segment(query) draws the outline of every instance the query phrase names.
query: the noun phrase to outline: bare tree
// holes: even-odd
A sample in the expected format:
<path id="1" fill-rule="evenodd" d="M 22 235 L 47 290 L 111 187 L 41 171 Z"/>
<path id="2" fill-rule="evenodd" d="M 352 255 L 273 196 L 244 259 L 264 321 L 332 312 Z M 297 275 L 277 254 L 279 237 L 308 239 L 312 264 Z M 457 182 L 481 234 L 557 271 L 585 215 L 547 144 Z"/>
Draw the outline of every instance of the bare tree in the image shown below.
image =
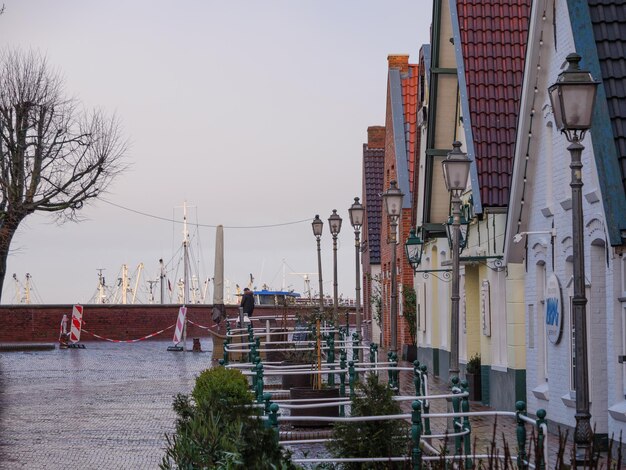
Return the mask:
<path id="1" fill-rule="evenodd" d="M 114 117 L 108 118 L 100 111 L 85 111 L 77 100 L 65 96 L 62 81 L 57 73 L 50 69 L 45 58 L 35 52 L 5 51 L 0 57 L 0 299 L 6 271 L 6 264 L 12 239 L 21 222 L 29 215 L 37 211 L 54 213 L 59 221 L 78 220 L 77 212 L 87 202 L 98 197 L 123 170 L 126 144 L 122 137 L 118 120 Z"/>

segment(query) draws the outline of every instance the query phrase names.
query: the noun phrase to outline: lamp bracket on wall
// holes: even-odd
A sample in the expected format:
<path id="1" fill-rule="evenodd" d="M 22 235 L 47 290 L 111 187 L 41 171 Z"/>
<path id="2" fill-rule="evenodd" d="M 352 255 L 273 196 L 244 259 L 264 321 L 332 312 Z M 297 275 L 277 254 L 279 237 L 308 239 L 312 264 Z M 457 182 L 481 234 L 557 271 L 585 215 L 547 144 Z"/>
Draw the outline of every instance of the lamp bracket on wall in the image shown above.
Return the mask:
<path id="1" fill-rule="evenodd" d="M 460 262 L 464 264 L 480 264 L 495 272 L 500 272 L 505 270 L 505 266 L 503 265 L 502 256 L 468 256 L 466 257 L 460 257 Z"/>
<path id="2" fill-rule="evenodd" d="M 428 279 L 432 275 L 441 281 L 446 282 L 451 282 L 451 275 L 452 269 L 434 269 L 432 270 L 415 270 L 414 273 L 421 273 L 424 279 Z M 442 273 L 439 275 L 435 273 Z"/>

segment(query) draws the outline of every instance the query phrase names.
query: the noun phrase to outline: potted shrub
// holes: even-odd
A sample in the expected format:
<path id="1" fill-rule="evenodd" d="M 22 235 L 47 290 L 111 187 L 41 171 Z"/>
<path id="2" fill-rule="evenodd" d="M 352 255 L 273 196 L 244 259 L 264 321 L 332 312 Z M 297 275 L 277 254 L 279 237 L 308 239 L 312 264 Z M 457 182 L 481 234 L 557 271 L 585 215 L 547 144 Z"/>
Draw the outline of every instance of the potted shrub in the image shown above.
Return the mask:
<path id="1" fill-rule="evenodd" d="M 468 383 L 469 395 L 469 400 L 476 401 L 481 401 L 481 357 L 479 353 L 476 353 L 471 356 L 466 365 L 466 378 Z"/>
<path id="2" fill-rule="evenodd" d="M 308 382 L 301 386 L 292 386 L 289 388 L 290 392 L 290 398 L 296 400 L 330 398 L 339 398 L 339 388 L 322 382 L 322 376 L 318 374 L 309 374 L 300 376 L 294 375 L 283 375 L 283 385 L 287 379 L 302 377 Z M 322 365 L 321 326 L 322 322 L 328 322 L 328 312 L 322 311 L 309 317 L 307 321 L 315 323 L 315 343 L 310 341 L 306 349 L 311 349 L 308 351 L 298 351 L 296 348 L 293 353 L 295 355 L 299 353 L 304 356 L 299 358 L 298 364 L 310 364 L 311 370 L 321 370 Z M 339 414 L 339 406 L 329 407 L 324 406 L 319 408 L 291 409 L 291 416 L 324 416 L 337 417 Z M 291 422 L 295 426 L 313 426 L 317 427 L 330 425 L 333 423 L 313 421 L 304 421 L 300 422 Z M 314 401 L 310 402 L 303 401 L 298 404 L 314 404 Z M 300 339 L 311 338 L 310 333 L 306 337 L 301 335 Z M 301 325 L 305 320 L 301 319 Z"/>
<path id="3" fill-rule="evenodd" d="M 411 344 L 403 345 L 402 355 L 402 359 L 411 363 L 417 359 L 417 313 L 416 292 L 412 285 L 402 285 L 403 303 L 403 315 L 408 327 L 411 340 Z"/>

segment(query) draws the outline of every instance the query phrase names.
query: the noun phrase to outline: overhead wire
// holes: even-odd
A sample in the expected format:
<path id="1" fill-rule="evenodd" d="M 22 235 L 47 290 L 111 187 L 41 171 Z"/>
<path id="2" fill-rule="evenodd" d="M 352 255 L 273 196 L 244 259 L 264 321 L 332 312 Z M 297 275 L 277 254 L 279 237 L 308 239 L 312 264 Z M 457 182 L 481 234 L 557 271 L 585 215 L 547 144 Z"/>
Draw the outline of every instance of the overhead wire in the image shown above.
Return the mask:
<path id="1" fill-rule="evenodd" d="M 185 223 L 182 221 L 168 218 L 151 214 L 124 206 L 113 202 L 103 198 L 98 199 L 113 206 L 136 214 L 155 219 L 173 223 L 181 224 Z M 270 228 L 297 224 L 307 222 L 311 219 L 309 218 L 299 220 L 273 224 L 258 225 L 244 226 L 233 226 L 221 225 L 226 229 L 249 229 Z M 197 223 L 196 226 L 201 227 L 215 228 L 222 224 L 203 224 Z"/>

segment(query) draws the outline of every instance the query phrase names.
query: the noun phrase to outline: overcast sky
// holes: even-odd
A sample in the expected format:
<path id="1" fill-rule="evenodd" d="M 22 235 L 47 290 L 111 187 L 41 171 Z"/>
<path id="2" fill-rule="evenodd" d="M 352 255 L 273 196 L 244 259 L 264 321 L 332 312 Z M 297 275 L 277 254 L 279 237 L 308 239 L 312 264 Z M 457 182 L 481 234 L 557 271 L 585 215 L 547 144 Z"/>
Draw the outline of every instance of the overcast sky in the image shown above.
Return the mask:
<path id="1" fill-rule="evenodd" d="M 332 294 L 332 241 L 326 220 L 335 208 L 344 220 L 338 251 L 339 292 L 346 297 L 355 297 L 354 237 L 347 211 L 355 196 L 360 196 L 362 149 L 368 125 L 384 125 L 388 53 L 406 53 L 416 63 L 420 46 L 430 40 L 431 0 L 363 0 L 165 1 L 3 0 L 7 10 L 0 18 L 0 45 L 41 51 L 64 78 L 67 93 L 80 99 L 87 108 L 99 107 L 120 117 L 130 145 L 128 156 L 129 170 L 116 180 L 104 200 L 85 206 L 81 213 L 85 221 L 57 226 L 49 215 L 32 215 L 26 219 L 13 241 L 2 303 L 16 303 L 15 273 L 23 288 L 26 272 L 31 274 L 35 299 L 47 303 L 85 303 L 96 294 L 99 267 L 112 287 L 125 263 L 132 275 L 140 263 L 145 264 L 140 289 L 146 291 L 147 281 L 158 277 L 160 257 L 168 263 L 168 277 L 175 283 L 182 239 L 181 212 L 187 201 L 195 267 L 201 279 L 213 277 L 215 224 L 225 225 L 225 277 L 232 284 L 246 285 L 251 272 L 257 285 L 280 289 L 283 283 L 301 293 L 304 289 L 303 277 L 290 272 L 311 273 L 311 285 L 317 294 L 317 251 L 310 223 L 316 213 L 325 221 L 322 243 L 324 291 Z M 268 228 L 227 228 L 288 223 L 307 219 L 303 222 Z"/>

